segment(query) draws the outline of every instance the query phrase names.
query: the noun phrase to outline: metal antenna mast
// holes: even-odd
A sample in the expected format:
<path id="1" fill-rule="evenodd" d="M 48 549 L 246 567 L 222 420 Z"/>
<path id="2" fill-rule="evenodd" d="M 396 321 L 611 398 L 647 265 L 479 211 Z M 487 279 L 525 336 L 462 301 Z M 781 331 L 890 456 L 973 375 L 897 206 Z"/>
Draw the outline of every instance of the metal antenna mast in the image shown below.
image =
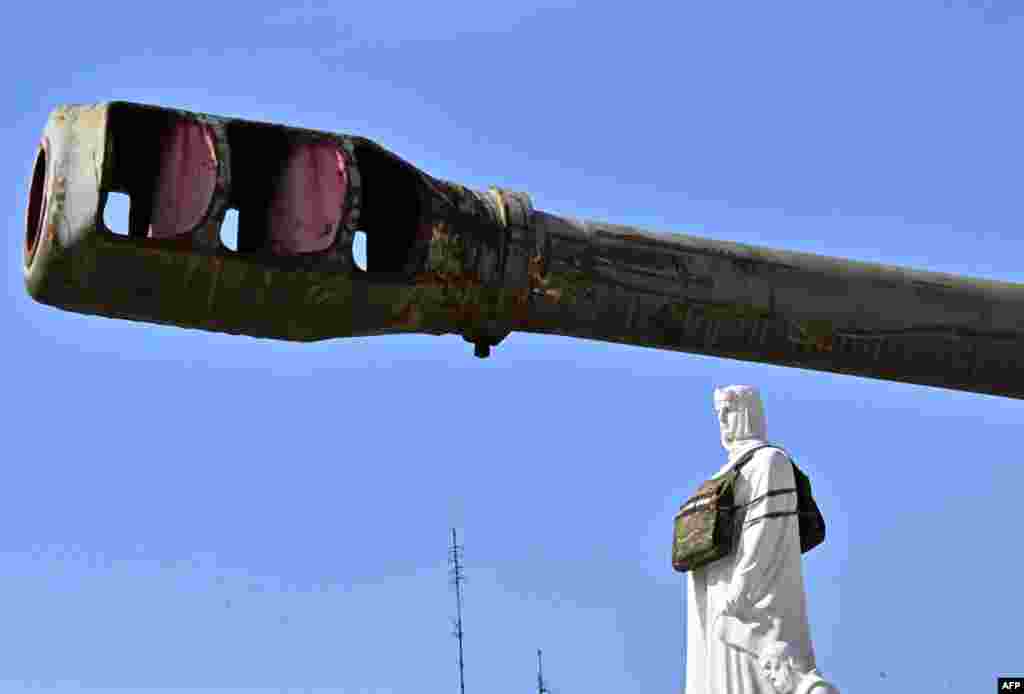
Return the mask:
<path id="1" fill-rule="evenodd" d="M 457 542 L 455 528 L 452 528 L 452 543 L 449 557 L 451 582 L 455 586 L 457 603 L 457 616 L 454 622 L 454 635 L 458 641 L 458 658 L 459 672 L 460 694 L 465 694 L 464 683 L 463 632 L 462 625 L 462 606 L 461 585 L 464 580 L 463 569 L 461 562 L 461 552 L 463 548 Z"/>
<path id="2" fill-rule="evenodd" d="M 544 681 L 542 672 L 541 649 L 537 649 L 538 663 L 538 673 L 537 678 L 538 694 L 550 694 L 550 690 L 546 686 Z"/>

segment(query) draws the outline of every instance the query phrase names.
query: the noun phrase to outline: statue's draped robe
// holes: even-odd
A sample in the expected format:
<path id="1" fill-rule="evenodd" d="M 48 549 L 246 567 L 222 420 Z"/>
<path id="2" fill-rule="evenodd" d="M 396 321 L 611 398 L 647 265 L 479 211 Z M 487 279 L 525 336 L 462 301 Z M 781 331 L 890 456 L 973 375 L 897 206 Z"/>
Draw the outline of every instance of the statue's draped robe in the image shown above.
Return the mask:
<path id="1" fill-rule="evenodd" d="M 806 672 L 815 668 L 815 659 L 810 637 L 803 580 L 797 515 L 788 515 L 766 519 L 744 527 L 731 555 L 688 573 L 687 604 L 686 694 L 774 694 L 770 683 L 759 674 L 757 659 L 749 652 L 724 643 L 713 635 L 714 620 L 722 613 L 726 600 L 740 590 L 746 593 L 750 604 L 735 615 L 745 623 L 760 623 L 766 631 L 775 617 L 779 619 L 779 639 L 789 643 L 800 668 Z M 795 487 L 791 461 L 779 449 L 767 448 L 756 452 L 740 471 L 735 488 L 735 503 L 742 504 L 762 496 L 768 491 Z M 740 420 L 746 434 L 727 444 L 730 460 L 715 476 L 726 473 L 750 447 L 764 444 L 763 412 L 758 411 L 756 417 Z M 767 512 L 795 511 L 797 501 L 795 493 L 767 497 L 749 507 L 739 516 L 740 520 L 751 520 Z"/>
<path id="2" fill-rule="evenodd" d="M 802 670 L 807 671 L 816 667 L 810 637 L 802 572 L 797 515 L 765 519 L 750 525 L 742 531 L 733 554 L 689 573 L 687 596 L 687 651 L 686 694 L 774 694 L 769 684 L 758 672 L 758 664 L 753 655 L 714 638 L 712 632 L 715 618 L 720 615 L 734 581 L 743 585 L 753 609 L 742 610 L 736 615 L 745 622 L 760 622 L 766 630 L 775 616 L 780 619 L 779 639 L 790 644 Z M 791 461 L 776 449 L 762 449 L 741 469 L 736 486 L 736 504 L 743 504 L 774 489 L 795 487 Z M 796 494 L 785 494 L 766 498 L 746 509 L 746 521 L 767 512 L 795 510 Z"/>

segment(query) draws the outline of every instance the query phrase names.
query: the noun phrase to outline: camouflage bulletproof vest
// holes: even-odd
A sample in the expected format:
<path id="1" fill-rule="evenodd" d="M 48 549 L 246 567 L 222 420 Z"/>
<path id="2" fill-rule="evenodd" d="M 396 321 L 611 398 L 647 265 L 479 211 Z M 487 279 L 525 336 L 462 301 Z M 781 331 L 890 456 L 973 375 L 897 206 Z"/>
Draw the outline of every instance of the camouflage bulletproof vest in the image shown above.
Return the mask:
<path id="1" fill-rule="evenodd" d="M 731 554 L 741 529 L 736 522 L 744 508 L 760 502 L 766 497 L 787 494 L 797 494 L 797 510 L 763 513 L 751 519 L 743 518 L 743 527 L 774 517 L 798 514 L 801 549 L 803 554 L 823 542 L 825 535 L 824 519 L 811 494 L 810 480 L 791 460 L 796 487 L 770 491 L 739 506 L 734 503 L 735 484 L 741 469 L 759 449 L 777 446 L 765 445 L 750 449 L 724 476 L 704 482 L 694 495 L 681 508 L 675 519 L 672 561 L 675 571 L 684 572 L 698 568 Z"/>

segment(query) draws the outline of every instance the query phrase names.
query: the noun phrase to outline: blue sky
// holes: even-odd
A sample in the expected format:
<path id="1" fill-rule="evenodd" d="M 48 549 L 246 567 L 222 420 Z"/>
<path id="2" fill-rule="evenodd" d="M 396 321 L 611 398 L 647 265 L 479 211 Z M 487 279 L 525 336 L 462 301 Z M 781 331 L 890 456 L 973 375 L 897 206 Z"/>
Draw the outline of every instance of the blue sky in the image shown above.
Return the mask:
<path id="1" fill-rule="evenodd" d="M 682 669 L 681 582 L 668 563 L 672 516 L 678 505 L 723 459 L 711 403 L 714 386 L 750 382 L 763 390 L 770 437 L 790 449 L 809 476 L 830 526 L 827 543 L 804 557 L 812 630 L 820 666 L 845 691 L 987 691 L 998 675 L 1022 672 L 1021 466 L 1019 401 L 720 359 L 549 337 L 513 335 L 481 361 L 459 337 L 377 337 L 301 345 L 172 329 L 64 313 L 32 302 L 22 287 L 21 256 L 28 177 L 46 115 L 58 104 L 123 99 L 369 136 L 432 174 L 478 188 L 495 185 L 529 192 L 539 210 L 740 242 L 1024 283 L 1024 213 L 1021 209 L 1023 12 L 1011 1 L 861 0 L 841 3 L 388 3 L 19 3 L 6 10 L 0 53 L 8 231 L 2 400 L 8 456 L 0 506 L 0 691 L 339 692 L 350 694 L 456 690 L 457 670 L 446 556 L 453 525 L 465 544 L 466 693 L 510 694 L 534 689 L 537 647 L 555 692 L 679 692 Z"/>

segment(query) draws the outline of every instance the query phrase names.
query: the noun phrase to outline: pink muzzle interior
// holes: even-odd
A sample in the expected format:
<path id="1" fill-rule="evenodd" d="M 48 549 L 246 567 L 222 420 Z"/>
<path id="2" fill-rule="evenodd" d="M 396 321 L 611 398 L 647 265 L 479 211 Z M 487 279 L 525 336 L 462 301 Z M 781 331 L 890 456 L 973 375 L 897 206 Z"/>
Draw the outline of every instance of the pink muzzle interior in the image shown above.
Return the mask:
<path id="1" fill-rule="evenodd" d="M 214 136 L 209 126 L 191 120 L 178 120 L 162 138 L 160 161 L 154 192 L 153 207 L 149 236 L 158 239 L 167 239 L 187 234 L 202 222 L 210 206 L 217 181 L 218 165 L 214 145 Z"/>
<path id="2" fill-rule="evenodd" d="M 277 255 L 293 255 L 326 250 L 333 243 L 343 216 L 348 183 L 345 161 L 337 147 L 330 142 L 300 144 L 293 147 L 272 195 L 268 211 L 268 228 L 270 248 Z"/>
<path id="3" fill-rule="evenodd" d="M 269 199 L 267 225 L 270 250 L 277 255 L 294 255 L 327 250 L 334 241 L 343 216 L 348 184 L 348 178 L 344 156 L 333 143 L 320 142 L 298 144 L 291 148 Z M 172 239 L 188 234 L 200 224 L 209 210 L 217 182 L 218 166 L 212 128 L 199 122 L 183 119 L 175 122 L 162 138 L 160 160 L 154 191 L 151 224 L 148 235 L 156 239 Z"/>

